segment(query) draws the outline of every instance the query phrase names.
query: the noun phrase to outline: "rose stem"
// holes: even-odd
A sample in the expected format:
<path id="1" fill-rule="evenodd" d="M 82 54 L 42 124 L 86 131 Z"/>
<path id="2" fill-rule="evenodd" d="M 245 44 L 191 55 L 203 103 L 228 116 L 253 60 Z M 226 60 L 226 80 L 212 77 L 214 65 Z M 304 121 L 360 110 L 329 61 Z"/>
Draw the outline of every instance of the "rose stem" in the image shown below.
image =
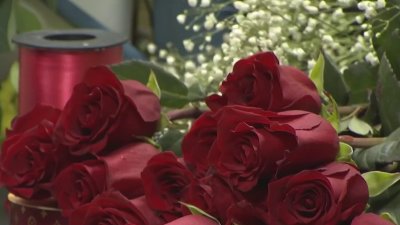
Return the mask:
<path id="1" fill-rule="evenodd" d="M 178 109 L 167 112 L 167 116 L 171 122 L 172 121 L 182 119 L 194 119 L 199 117 L 204 111 L 196 107 L 192 107 L 194 108 L 190 108 Z"/>
<path id="2" fill-rule="evenodd" d="M 363 138 L 355 137 L 348 135 L 340 135 L 339 137 L 339 141 L 343 142 L 357 148 L 366 148 L 374 146 L 384 142 L 384 140 L 387 138 L 383 137 L 371 137 Z"/>
<path id="3" fill-rule="evenodd" d="M 346 115 L 351 114 L 355 111 L 357 110 L 357 113 L 364 111 L 368 106 L 368 104 L 355 104 L 357 105 L 340 106 L 338 108 L 339 114 L 342 115 Z"/>

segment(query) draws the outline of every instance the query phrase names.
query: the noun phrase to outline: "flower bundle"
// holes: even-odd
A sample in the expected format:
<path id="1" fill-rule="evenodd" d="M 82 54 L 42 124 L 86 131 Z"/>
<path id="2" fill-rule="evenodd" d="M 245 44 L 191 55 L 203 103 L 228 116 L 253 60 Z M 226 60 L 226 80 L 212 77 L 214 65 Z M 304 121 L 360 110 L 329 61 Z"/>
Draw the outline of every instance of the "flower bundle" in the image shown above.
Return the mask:
<path id="1" fill-rule="evenodd" d="M 302 71 L 289 66 L 282 66 L 272 52 L 264 52 L 242 59 L 235 63 L 233 70 L 220 85 L 220 93 L 207 97 L 206 102 L 210 110 L 203 113 L 194 123 L 182 141 L 182 159 L 169 151 L 160 152 L 152 145 L 146 142 L 156 131 L 161 116 L 159 99 L 150 89 L 136 81 L 129 80 L 121 81 L 106 67 L 97 67 L 90 70 L 82 83 L 77 85 L 64 109 L 60 110 L 45 106 L 38 106 L 32 111 L 15 119 L 4 143 L 0 161 L 0 183 L 6 186 L 12 193 L 27 199 L 42 199 L 55 198 L 71 225 L 109 224 L 114 225 L 179 225 L 183 224 L 204 225 L 224 224 L 229 225 L 362 225 L 366 224 L 379 225 L 392 224 L 376 215 L 364 212 L 368 199 L 368 187 L 355 165 L 335 161 L 339 148 L 339 141 L 336 131 L 329 122 L 320 116 L 321 100 L 314 84 Z"/>

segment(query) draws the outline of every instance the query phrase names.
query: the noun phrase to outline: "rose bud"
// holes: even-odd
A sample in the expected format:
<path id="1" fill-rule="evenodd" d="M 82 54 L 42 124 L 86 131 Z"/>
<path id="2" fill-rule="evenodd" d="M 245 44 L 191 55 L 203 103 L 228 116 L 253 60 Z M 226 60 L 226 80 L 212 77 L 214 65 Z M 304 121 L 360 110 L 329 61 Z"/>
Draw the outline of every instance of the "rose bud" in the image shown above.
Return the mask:
<path id="1" fill-rule="evenodd" d="M 210 149 L 216 138 L 217 130 L 216 124 L 216 120 L 212 116 L 212 112 L 204 112 L 199 118 L 195 120 L 188 133 L 184 137 L 182 141 L 182 153 L 185 161 L 190 169 L 200 176 L 206 173 L 209 167 L 209 164 L 207 158 Z"/>
<path id="2" fill-rule="evenodd" d="M 306 74 L 295 68 L 287 66 L 281 66 L 275 55 L 271 52 L 262 52 L 240 60 L 235 63 L 233 70 L 220 85 L 220 91 L 222 95 L 213 94 L 206 99 L 207 104 L 214 112 L 224 105 L 243 105 L 262 108 L 266 110 L 274 111 L 301 110 L 317 113 L 318 114 L 321 108 L 321 101 L 318 93 L 316 87 Z"/>
<path id="3" fill-rule="evenodd" d="M 44 199 L 52 196 L 48 189 L 49 184 L 57 172 L 64 163 L 62 160 L 67 160 L 62 158 L 63 154 L 52 141 L 52 137 L 54 126 L 60 114 L 60 110 L 47 106 L 37 105 L 33 110 L 24 115 L 17 117 L 13 120 L 11 130 L 7 131 L 6 138 L 2 146 L 0 161 L 0 186 L 4 185 L 13 193 L 21 197 L 28 199 Z"/>
<path id="4" fill-rule="evenodd" d="M 140 197 L 133 200 L 129 200 L 121 194 L 117 192 L 105 192 L 98 196 L 92 201 L 73 211 L 69 219 L 69 225 L 99 225 L 97 224 L 105 225 L 161 225 L 165 223 L 147 206 L 144 196 Z"/>
<path id="5" fill-rule="evenodd" d="M 217 132 L 217 137 L 208 155 L 208 159 L 220 175 L 226 178 L 232 186 L 243 192 L 248 192 L 253 188 L 261 181 L 267 181 L 279 173 L 279 175 L 283 175 L 300 171 L 307 168 L 312 168 L 330 162 L 334 160 L 338 151 L 338 138 L 335 130 L 328 122 L 318 115 L 304 111 L 287 111 L 278 113 L 267 111 L 257 108 L 235 105 L 237 106 L 225 106 L 218 111 L 215 116 L 218 125 Z"/>
<path id="6" fill-rule="evenodd" d="M 375 214 L 371 213 L 364 213 L 359 216 L 355 217 L 352 222 L 351 225 L 394 225 L 394 224 L 387 220 L 386 220 L 379 216 Z"/>
<path id="7" fill-rule="evenodd" d="M 211 219 L 204 216 L 198 215 L 188 215 L 177 219 L 165 224 L 166 225 L 217 225 L 219 224 L 215 221 Z"/>
<path id="8" fill-rule="evenodd" d="M 182 164 L 178 161 L 176 156 L 171 152 L 163 152 L 151 158 L 142 173 L 142 179 L 144 187 L 144 190 L 148 204 L 154 210 L 158 211 L 164 219 L 168 222 L 178 218 L 182 215 L 182 206 L 180 202 L 186 188 L 193 180 L 193 176 L 189 170 Z"/>
<path id="9" fill-rule="evenodd" d="M 62 144 L 68 147 L 72 154 L 77 155 L 82 155 L 86 153 L 91 153 L 96 154 L 108 149 L 114 149 L 135 140 L 135 136 L 150 136 L 155 132 L 160 116 L 160 105 L 158 97 L 142 84 L 136 81 L 124 81 L 122 84 L 111 71 L 106 66 L 101 66 L 90 69 L 85 76 L 83 82 L 75 86 L 71 97 L 66 104 L 58 122 L 56 128 L 56 140 Z"/>
<path id="10" fill-rule="evenodd" d="M 368 188 L 366 183 L 357 169 L 348 164 L 334 162 L 314 170 L 308 170 L 273 181 L 269 183 L 267 200 L 269 225 L 279 225 L 283 224 L 290 225 L 297 225 L 346 224 L 353 218 L 363 212 L 368 200 Z"/>
<path id="11" fill-rule="evenodd" d="M 153 156 L 160 152 L 148 143 L 134 143 L 123 147 L 106 156 L 101 157 L 95 160 L 91 160 L 73 164 L 63 170 L 56 178 L 54 182 L 53 190 L 59 206 L 62 210 L 63 214 L 67 216 L 75 209 L 93 200 L 94 197 L 107 190 L 115 190 L 120 192 L 129 199 L 144 195 L 143 185 L 141 179 L 141 173 L 147 162 Z"/>

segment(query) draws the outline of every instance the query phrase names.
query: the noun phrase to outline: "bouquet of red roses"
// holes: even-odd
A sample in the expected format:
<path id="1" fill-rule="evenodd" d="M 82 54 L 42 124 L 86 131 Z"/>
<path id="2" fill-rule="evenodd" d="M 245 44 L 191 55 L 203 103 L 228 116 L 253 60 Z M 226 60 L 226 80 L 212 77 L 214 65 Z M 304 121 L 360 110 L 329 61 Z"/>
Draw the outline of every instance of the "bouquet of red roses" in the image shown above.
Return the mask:
<path id="1" fill-rule="evenodd" d="M 161 109 L 158 97 L 147 87 L 136 81 L 128 80 L 120 82 L 107 67 L 98 67 L 90 70 L 84 81 L 76 86 L 63 111 L 46 106 L 38 106 L 32 111 L 15 119 L 3 145 L 0 164 L 0 184 L 5 185 L 14 194 L 27 199 L 44 199 L 55 198 L 64 216 L 68 218 L 70 225 L 92 225 L 99 224 L 122 225 L 148 225 L 171 224 L 211 225 L 215 224 L 234 225 L 383 225 L 391 223 L 374 214 L 364 213 L 368 200 L 368 186 L 355 165 L 335 161 L 340 146 L 336 131 L 329 122 L 320 116 L 321 101 L 316 87 L 306 74 L 291 66 L 281 66 L 273 53 L 266 51 L 238 61 L 220 86 L 220 93 L 207 97 L 206 104 L 210 109 L 196 119 L 182 141 L 182 159 L 169 151 L 161 152 L 147 141 L 157 129 Z"/>

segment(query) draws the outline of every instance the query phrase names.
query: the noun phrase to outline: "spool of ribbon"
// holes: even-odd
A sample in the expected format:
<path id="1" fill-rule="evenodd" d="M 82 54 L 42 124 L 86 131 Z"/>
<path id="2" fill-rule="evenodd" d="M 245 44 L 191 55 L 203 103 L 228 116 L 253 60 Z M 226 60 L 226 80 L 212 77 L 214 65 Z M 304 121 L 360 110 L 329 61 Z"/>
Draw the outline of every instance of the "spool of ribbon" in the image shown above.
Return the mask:
<path id="1" fill-rule="evenodd" d="M 122 61 L 122 44 L 127 40 L 118 34 L 101 30 L 74 29 L 72 30 L 47 30 L 25 33 L 15 36 L 13 40 L 19 45 L 19 66 L 20 70 L 19 85 L 19 114 L 23 114 L 30 111 L 37 104 L 43 104 L 62 109 L 69 98 L 75 85 L 81 81 L 88 68 L 98 65 L 105 65 L 118 63 Z"/>

